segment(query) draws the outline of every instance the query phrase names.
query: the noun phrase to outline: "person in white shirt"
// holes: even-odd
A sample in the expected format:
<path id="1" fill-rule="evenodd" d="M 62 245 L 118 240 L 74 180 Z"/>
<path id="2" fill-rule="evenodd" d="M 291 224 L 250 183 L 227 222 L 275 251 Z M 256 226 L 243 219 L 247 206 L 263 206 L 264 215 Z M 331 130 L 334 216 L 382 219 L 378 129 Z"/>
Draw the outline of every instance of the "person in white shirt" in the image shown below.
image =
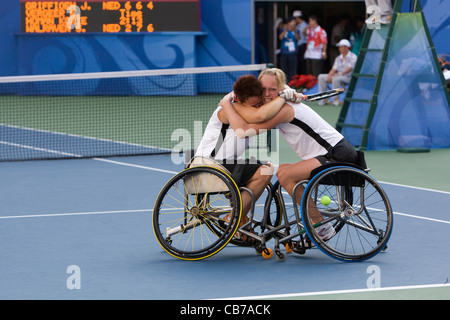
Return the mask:
<path id="1" fill-rule="evenodd" d="M 308 106 L 302 103 L 296 103 L 286 102 L 275 116 L 269 120 L 258 123 L 248 123 L 241 117 L 230 102 L 228 97 L 224 97 L 220 104 L 224 109 L 228 119 L 236 134 L 240 139 L 256 134 L 261 130 L 271 129 L 277 127 L 285 139 L 302 160 L 292 164 L 280 164 L 277 173 L 278 181 L 291 196 L 294 186 L 300 181 L 309 179 L 312 170 L 327 163 L 342 162 L 357 163 L 358 159 L 356 151 L 344 137 Z M 278 93 L 285 88 L 286 79 L 282 70 L 275 68 L 262 70 L 259 78 L 264 90 L 263 98 L 266 103 L 278 98 Z M 325 224 L 319 232 L 324 235 L 324 239 L 333 235 L 335 229 L 329 224 Z M 312 222 L 317 223 L 324 220 L 317 210 L 312 216 Z M 301 199 L 304 189 L 301 185 L 296 192 L 296 199 Z"/>
<path id="2" fill-rule="evenodd" d="M 270 181 L 274 171 L 273 166 L 269 163 L 264 164 L 258 161 L 251 159 L 243 159 L 242 157 L 249 144 L 247 140 L 243 140 L 238 138 L 233 130 L 228 118 L 221 105 L 219 104 L 210 119 L 194 156 L 213 159 L 224 166 L 231 174 L 232 178 L 239 187 L 245 187 L 251 191 L 257 200 Z M 236 107 L 240 115 L 249 121 L 259 122 L 264 121 L 274 116 L 285 103 L 286 98 L 293 99 L 295 90 L 289 88 L 285 89 L 283 97 L 277 97 L 270 102 L 262 106 L 262 87 L 257 78 L 252 75 L 245 75 L 238 78 L 234 85 L 232 94 L 226 96 L 235 98 L 233 99 L 241 105 Z M 242 192 L 242 216 L 241 225 L 245 224 L 248 220 L 247 215 L 251 207 L 252 201 L 250 194 L 246 192 Z M 244 241 L 249 241 L 247 236 L 239 232 L 234 236 Z"/>
<path id="3" fill-rule="evenodd" d="M 307 36 L 307 44 L 305 53 L 304 57 L 306 61 L 307 70 L 308 74 L 311 74 L 317 78 L 322 71 L 324 62 L 327 58 L 327 34 L 325 30 L 318 24 L 318 17 L 314 15 L 309 16 L 309 21 L 308 26 L 304 29 L 303 33 Z"/>
<path id="4" fill-rule="evenodd" d="M 327 91 L 329 84 L 331 84 L 333 90 L 339 88 L 344 84 L 348 84 L 351 79 L 351 75 L 356 63 L 357 57 L 354 53 L 350 51 L 351 45 L 349 41 L 343 38 L 337 45 L 339 49 L 340 54 L 335 60 L 332 68 L 328 74 L 320 74 L 318 78 L 319 92 Z M 339 100 L 339 96 L 336 96 L 333 101 L 333 104 L 336 106 L 340 104 Z M 325 104 L 324 100 L 319 101 L 319 105 Z"/>

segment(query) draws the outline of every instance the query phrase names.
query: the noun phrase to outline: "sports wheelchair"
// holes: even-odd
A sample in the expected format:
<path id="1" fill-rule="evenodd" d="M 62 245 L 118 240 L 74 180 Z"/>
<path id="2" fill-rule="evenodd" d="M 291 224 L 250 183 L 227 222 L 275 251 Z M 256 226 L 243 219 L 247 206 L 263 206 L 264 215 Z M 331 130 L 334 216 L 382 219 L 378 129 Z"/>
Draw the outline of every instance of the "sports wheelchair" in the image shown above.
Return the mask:
<path id="1" fill-rule="evenodd" d="M 248 188 L 238 188 L 231 175 L 224 167 L 210 159 L 202 158 L 194 158 L 183 171 L 171 178 L 162 189 L 155 203 L 153 214 L 153 227 L 156 238 L 164 250 L 174 257 L 185 260 L 198 260 L 207 258 L 219 252 L 229 243 L 240 246 L 254 247 L 257 253 L 268 259 L 275 253 L 277 259 L 284 260 L 287 253 L 295 252 L 303 255 L 308 249 L 318 248 L 330 257 L 343 261 L 362 261 L 373 257 L 385 249 L 393 228 L 393 217 L 391 205 L 387 196 L 376 180 L 369 175 L 365 164 L 363 151 L 358 151 L 361 166 L 345 163 L 333 163 L 321 166 L 313 170 L 309 180 L 301 181 L 296 184 L 291 196 L 287 195 L 284 201 L 284 192 L 278 182 L 269 185 L 257 202 Z M 240 195 L 247 191 L 253 199 L 247 222 L 242 217 L 242 199 Z M 326 240 L 322 239 L 317 230 L 326 223 L 331 223 L 334 229 L 334 235 Z M 311 221 L 311 217 L 318 209 L 324 220 L 314 225 Z M 295 198 L 299 188 L 304 189 L 300 200 Z M 268 248 L 267 243 L 273 239 L 274 249 Z"/>

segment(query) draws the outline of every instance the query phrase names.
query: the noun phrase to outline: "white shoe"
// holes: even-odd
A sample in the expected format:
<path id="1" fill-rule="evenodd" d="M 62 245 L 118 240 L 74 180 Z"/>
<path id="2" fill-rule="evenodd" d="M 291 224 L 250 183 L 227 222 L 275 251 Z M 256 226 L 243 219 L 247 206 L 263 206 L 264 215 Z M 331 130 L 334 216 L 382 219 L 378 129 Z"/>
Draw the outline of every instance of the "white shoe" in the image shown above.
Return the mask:
<path id="1" fill-rule="evenodd" d="M 316 228 L 316 230 L 320 238 L 324 241 L 326 241 L 333 237 L 336 233 L 335 229 L 334 228 L 329 221 L 328 223 L 327 223 Z M 304 238 L 305 248 L 305 249 L 309 249 L 315 247 L 315 243 L 311 241 L 307 235 L 305 240 Z"/>
<path id="2" fill-rule="evenodd" d="M 391 20 L 391 16 L 382 16 L 380 20 L 380 23 L 383 24 L 390 24 Z"/>
<path id="3" fill-rule="evenodd" d="M 326 241 L 333 237 L 336 233 L 335 229 L 334 228 L 331 224 L 330 222 L 327 223 L 322 225 L 316 228 L 316 230 L 320 238 L 324 241 Z"/>

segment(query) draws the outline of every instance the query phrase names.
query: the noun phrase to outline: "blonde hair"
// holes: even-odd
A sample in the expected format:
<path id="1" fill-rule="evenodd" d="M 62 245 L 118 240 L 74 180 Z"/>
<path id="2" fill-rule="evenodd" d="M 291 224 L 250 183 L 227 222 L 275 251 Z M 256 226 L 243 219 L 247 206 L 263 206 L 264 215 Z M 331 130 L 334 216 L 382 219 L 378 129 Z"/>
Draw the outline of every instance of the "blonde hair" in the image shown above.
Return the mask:
<path id="1" fill-rule="evenodd" d="M 268 75 L 273 76 L 276 78 L 278 86 L 280 90 L 284 90 L 286 83 L 286 76 L 284 72 L 280 69 L 276 68 L 267 68 L 269 69 L 265 69 L 260 72 L 258 79 L 260 81 L 263 76 Z"/>

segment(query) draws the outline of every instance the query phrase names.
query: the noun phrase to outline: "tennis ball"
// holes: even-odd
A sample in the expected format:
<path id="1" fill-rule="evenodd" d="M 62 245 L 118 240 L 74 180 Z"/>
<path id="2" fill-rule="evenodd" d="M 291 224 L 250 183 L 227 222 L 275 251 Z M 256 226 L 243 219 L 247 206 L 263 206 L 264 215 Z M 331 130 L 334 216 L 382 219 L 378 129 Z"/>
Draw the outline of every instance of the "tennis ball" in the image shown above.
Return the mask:
<path id="1" fill-rule="evenodd" d="M 331 201 L 330 197 L 326 196 L 322 196 L 321 201 L 322 204 L 326 206 L 328 206 L 331 202 Z"/>

